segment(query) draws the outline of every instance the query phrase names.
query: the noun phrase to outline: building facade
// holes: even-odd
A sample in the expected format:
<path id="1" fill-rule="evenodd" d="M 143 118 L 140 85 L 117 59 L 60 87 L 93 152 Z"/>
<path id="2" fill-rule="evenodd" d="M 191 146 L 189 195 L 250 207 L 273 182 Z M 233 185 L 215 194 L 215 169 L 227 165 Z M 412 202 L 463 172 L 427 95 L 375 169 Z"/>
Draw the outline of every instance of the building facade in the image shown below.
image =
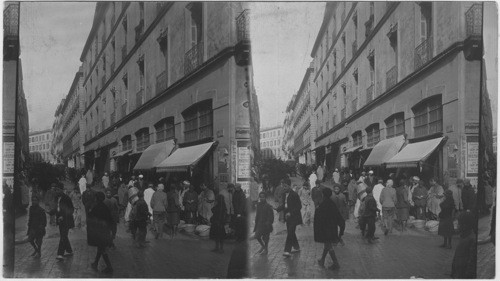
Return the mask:
<path id="1" fill-rule="evenodd" d="M 3 128 L 3 180 L 9 187 L 14 188 L 14 168 L 18 171 L 24 170 L 29 157 L 29 146 L 28 142 L 29 134 L 29 119 L 26 100 L 23 88 L 23 78 L 22 63 L 19 57 L 20 53 L 19 38 L 19 2 L 5 2 L 4 14 L 4 29 L 3 38 L 4 42 L 3 57 Z M 16 204 L 21 199 L 15 198 Z"/>
<path id="2" fill-rule="evenodd" d="M 65 99 L 62 99 L 55 112 L 54 117 L 54 122 L 52 126 L 52 134 L 51 153 L 53 157 L 52 164 L 63 164 L 63 138 L 64 134 L 63 127 L 64 122 L 63 115 L 63 110 L 65 102 Z"/>
<path id="3" fill-rule="evenodd" d="M 315 94 L 312 104 L 317 125 L 315 132 L 316 160 L 318 164 L 326 163 L 328 168 L 345 167 L 355 170 L 366 168 L 365 162 L 378 148 L 374 149 L 379 142 L 389 139 L 404 139 L 404 146 L 412 161 L 406 162 L 391 162 L 389 158 L 371 168 L 393 169 L 399 173 L 404 170 L 411 174 L 419 174 L 427 179 L 433 175 L 447 184 L 458 178 L 470 178 L 474 181 L 477 176 L 477 156 L 479 105 L 481 42 L 481 5 L 469 2 L 331 2 L 326 5 L 324 19 L 311 54 L 314 66 L 313 90 Z M 426 144 L 429 153 L 421 158 L 410 151 L 414 144 Z"/>
<path id="4" fill-rule="evenodd" d="M 163 166 L 155 172 L 179 172 L 178 177 L 192 178 L 196 187 L 202 182 L 214 182 L 225 184 L 229 182 L 241 182 L 245 189 L 249 183 L 249 160 L 250 140 L 249 107 L 249 86 L 253 88 L 249 49 L 248 14 L 244 3 L 166 2 L 98 2 L 96 8 L 93 25 L 81 56 L 83 74 L 82 79 L 82 116 L 84 132 L 84 161 L 86 168 L 93 169 L 99 174 L 108 171 L 131 173 L 139 161 L 145 161 L 154 166 L 159 159 L 145 159 L 152 149 L 164 150 L 170 140 L 175 143 L 174 153 L 201 153 L 197 162 L 180 167 Z M 210 144 L 203 153 L 195 151 L 202 145 Z"/>
<path id="5" fill-rule="evenodd" d="M 54 162 L 54 158 L 51 152 L 52 142 L 52 137 L 53 137 L 51 128 L 46 130 L 38 131 L 34 132 L 30 132 L 29 137 L 29 145 L 30 155 L 31 161 L 36 162 L 43 162 L 52 163 Z"/>
<path id="6" fill-rule="evenodd" d="M 261 155 L 262 159 L 275 159 L 288 160 L 283 149 L 283 130 L 282 126 L 274 126 L 276 127 L 265 128 L 260 130 L 260 141 Z"/>

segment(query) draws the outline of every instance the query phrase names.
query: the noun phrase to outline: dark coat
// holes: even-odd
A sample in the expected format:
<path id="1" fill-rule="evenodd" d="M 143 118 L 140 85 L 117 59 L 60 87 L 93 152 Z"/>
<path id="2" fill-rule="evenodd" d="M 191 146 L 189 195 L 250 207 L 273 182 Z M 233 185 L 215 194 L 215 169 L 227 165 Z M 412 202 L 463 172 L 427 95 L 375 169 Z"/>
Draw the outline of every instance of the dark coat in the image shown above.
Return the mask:
<path id="1" fill-rule="evenodd" d="M 476 277 L 477 247 L 475 234 L 471 230 L 467 235 L 461 237 L 456 249 L 453 259 L 451 277 L 455 279 L 475 279 Z"/>
<path id="2" fill-rule="evenodd" d="M 362 216 L 363 217 L 376 217 L 377 215 L 377 211 L 381 211 L 377 209 L 377 203 L 372 194 L 368 194 L 363 200 L 365 205 L 364 212 Z"/>
<path id="3" fill-rule="evenodd" d="M 103 202 L 99 202 L 92 209 L 89 213 L 87 220 L 87 239 L 88 245 L 93 246 L 102 247 L 106 247 L 110 245 L 112 240 L 111 227 L 114 222 L 111 212 L 107 206 Z"/>
<path id="4" fill-rule="evenodd" d="M 255 223 L 254 232 L 257 233 L 262 233 L 264 234 L 271 233 L 273 230 L 274 215 L 272 207 L 266 202 L 258 202 L 257 207 L 255 219 Z"/>
<path id="5" fill-rule="evenodd" d="M 476 206 L 476 195 L 474 191 L 471 186 L 467 186 L 463 188 L 462 193 L 462 199 L 463 209 L 466 210 L 474 210 Z"/>
<path id="6" fill-rule="evenodd" d="M 213 214 L 210 220 L 211 224 L 210 231 L 209 235 L 210 239 L 218 240 L 221 239 L 225 239 L 226 234 L 225 229 L 226 214 L 227 212 L 226 207 L 224 202 L 222 202 L 217 204 L 211 209 Z"/>
<path id="7" fill-rule="evenodd" d="M 147 204 L 143 198 L 141 198 L 136 202 L 134 207 L 136 208 L 135 213 L 135 219 L 133 219 L 137 222 L 147 222 L 147 221 L 151 215 L 149 212 L 149 209 Z"/>
<path id="8" fill-rule="evenodd" d="M 38 205 L 36 206 L 31 206 L 29 210 L 29 215 L 28 228 L 27 232 L 28 236 L 38 237 L 42 236 L 43 237 L 46 233 L 45 228 L 47 224 L 46 214 L 44 209 Z"/>
<path id="9" fill-rule="evenodd" d="M 345 220 L 349 219 L 349 209 L 348 207 L 346 198 L 344 194 L 342 193 L 337 194 L 333 193 L 331 197 L 332 201 L 334 202 L 338 209 L 340 213 L 344 219 Z"/>
<path id="10" fill-rule="evenodd" d="M 88 212 L 95 206 L 96 202 L 96 193 L 95 191 L 91 189 L 86 189 L 82 194 L 82 202 L 84 206 L 86 211 Z"/>
<path id="11" fill-rule="evenodd" d="M 287 199 L 286 205 L 288 206 L 285 209 L 285 204 L 282 205 L 277 208 L 278 213 L 279 212 L 283 210 L 285 215 L 285 221 L 289 224 L 295 225 L 299 225 L 303 223 L 302 220 L 301 212 L 300 211 L 302 207 L 302 204 L 299 196 L 295 191 L 291 190 L 289 192 L 288 198 L 286 197 L 286 193 L 283 193 L 282 198 L 282 202 L 285 202 L 285 199 Z M 289 217 L 287 218 L 286 219 L 288 213 Z"/>
<path id="12" fill-rule="evenodd" d="M 198 209 L 198 194 L 194 191 L 188 190 L 184 195 L 183 201 L 183 205 L 184 205 L 186 211 L 191 212 L 196 212 Z"/>
<path id="13" fill-rule="evenodd" d="M 236 190 L 233 195 L 232 201 L 235 215 L 239 215 L 246 216 L 246 197 L 243 191 L 241 190 Z"/>
<path id="14" fill-rule="evenodd" d="M 364 182 L 367 186 L 373 188 L 378 182 L 378 180 L 374 177 L 373 176 L 373 181 L 372 179 L 371 181 L 369 176 L 366 176 Z"/>
<path id="15" fill-rule="evenodd" d="M 116 223 L 120 222 L 119 221 L 119 206 L 117 200 L 113 197 L 109 198 L 106 198 L 103 203 L 107 206 L 111 213 L 114 221 Z"/>
<path id="16" fill-rule="evenodd" d="M 334 202 L 329 198 L 325 198 L 316 210 L 314 217 L 314 240 L 321 243 L 328 242 L 337 242 L 344 232 L 345 226 L 345 222 L 338 209 Z"/>
<path id="17" fill-rule="evenodd" d="M 73 228 L 75 227 L 73 214 L 74 212 L 74 207 L 70 198 L 70 197 L 63 193 L 61 194 L 60 195 L 60 200 L 56 198 L 56 204 L 58 200 L 59 201 L 59 205 L 58 209 L 60 209 L 56 212 L 57 224 L 65 227 L 69 229 Z"/>
<path id="18" fill-rule="evenodd" d="M 439 219 L 438 234 L 445 237 L 449 237 L 453 236 L 454 231 L 453 218 L 453 212 L 455 209 L 454 201 L 452 197 L 446 197 L 444 201 L 440 203 L 441 212 L 439 214 Z"/>

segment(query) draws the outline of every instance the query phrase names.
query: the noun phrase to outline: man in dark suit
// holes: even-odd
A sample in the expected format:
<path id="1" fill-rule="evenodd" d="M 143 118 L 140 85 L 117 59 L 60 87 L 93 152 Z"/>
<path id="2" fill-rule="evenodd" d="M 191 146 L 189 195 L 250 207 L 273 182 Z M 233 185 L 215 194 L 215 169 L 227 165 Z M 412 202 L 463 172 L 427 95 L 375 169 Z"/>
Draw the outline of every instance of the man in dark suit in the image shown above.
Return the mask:
<path id="1" fill-rule="evenodd" d="M 288 257 L 291 256 L 292 248 L 293 246 L 294 252 L 298 252 L 300 249 L 295 231 L 296 231 L 296 226 L 302 224 L 302 218 L 300 210 L 302 206 L 299 195 L 291 189 L 291 183 L 289 179 L 287 179 L 284 185 L 284 191 L 281 202 L 284 203 L 275 210 L 279 212 L 284 211 L 286 225 L 287 227 L 287 236 L 285 244 L 284 256 Z"/>
<path id="2" fill-rule="evenodd" d="M 68 238 L 69 229 L 74 228 L 75 225 L 73 215 L 74 211 L 74 207 L 70 198 L 60 189 L 56 197 L 57 207 L 56 216 L 56 220 L 59 227 L 60 236 L 60 240 L 57 252 L 57 259 L 60 260 L 64 259 L 63 255 L 73 255 L 73 251 L 70 242 Z"/>

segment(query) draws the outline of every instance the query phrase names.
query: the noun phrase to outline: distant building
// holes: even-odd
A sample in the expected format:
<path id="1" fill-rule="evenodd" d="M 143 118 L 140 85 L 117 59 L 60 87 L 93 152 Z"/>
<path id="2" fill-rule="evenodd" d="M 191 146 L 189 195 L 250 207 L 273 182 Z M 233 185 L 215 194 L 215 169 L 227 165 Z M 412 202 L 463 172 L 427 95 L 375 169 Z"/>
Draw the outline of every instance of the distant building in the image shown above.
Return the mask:
<path id="1" fill-rule="evenodd" d="M 262 159 L 272 159 L 272 158 L 276 159 L 287 160 L 287 159 L 283 150 L 282 142 L 283 138 L 283 128 L 280 126 L 273 127 L 267 128 L 260 130 L 260 141 L 261 155 Z"/>
<path id="2" fill-rule="evenodd" d="M 53 163 L 54 159 L 51 152 L 52 142 L 52 132 L 51 128 L 46 130 L 38 131 L 34 132 L 30 132 L 29 137 L 29 145 L 30 155 L 31 161 L 36 162 L 42 162 Z"/>

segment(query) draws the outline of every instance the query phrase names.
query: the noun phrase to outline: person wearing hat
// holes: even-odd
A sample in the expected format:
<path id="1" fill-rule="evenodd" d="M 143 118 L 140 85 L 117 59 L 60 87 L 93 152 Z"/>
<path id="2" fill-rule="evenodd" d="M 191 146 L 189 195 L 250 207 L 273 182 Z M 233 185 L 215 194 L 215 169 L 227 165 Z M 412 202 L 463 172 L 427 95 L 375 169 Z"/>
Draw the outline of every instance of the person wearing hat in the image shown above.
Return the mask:
<path id="1" fill-rule="evenodd" d="M 202 183 L 200 186 L 202 191 L 201 192 L 199 196 L 199 211 L 198 211 L 201 217 L 205 224 L 209 224 L 212 214 L 211 209 L 213 208 L 215 199 L 215 195 L 213 191 L 209 188 L 208 188 L 206 184 Z"/>
<path id="2" fill-rule="evenodd" d="M 384 229 L 384 234 L 392 233 L 394 217 L 395 217 L 395 208 L 397 200 L 396 191 L 393 187 L 394 184 L 392 179 L 387 180 L 386 185 L 382 190 L 380 196 L 380 202 L 382 210 L 382 217 Z"/>
<path id="3" fill-rule="evenodd" d="M 97 270 L 101 256 L 105 262 L 106 266 L 102 273 L 112 273 L 113 269 L 107 253 L 106 248 L 112 245 L 113 235 L 113 227 L 114 221 L 113 216 L 108 206 L 104 203 L 105 197 L 103 193 L 100 192 L 96 194 L 96 203 L 94 208 L 90 211 L 87 232 L 87 241 L 88 245 L 97 247 L 97 252 L 94 261 L 91 265 L 92 269 Z"/>
<path id="4" fill-rule="evenodd" d="M 198 195 L 194 189 L 193 185 L 189 184 L 189 188 L 187 192 L 184 195 L 183 199 L 183 203 L 185 210 L 185 215 L 186 223 L 191 224 L 195 223 L 196 217 L 197 217 L 198 203 Z"/>
<path id="5" fill-rule="evenodd" d="M 354 209 L 354 213 L 355 219 L 359 219 L 357 218 L 362 217 L 362 211 L 360 214 L 360 210 L 361 202 L 364 198 L 366 195 L 366 190 L 368 186 L 365 184 L 362 177 L 360 177 L 357 182 L 356 191 L 356 201 Z"/>
<path id="6" fill-rule="evenodd" d="M 284 198 L 281 200 L 282 204 L 275 210 L 278 212 L 283 211 L 285 219 L 287 230 L 287 236 L 285 244 L 284 255 L 286 257 L 290 257 L 292 248 L 297 252 L 301 250 L 300 249 L 295 231 L 297 226 L 302 224 L 302 218 L 300 210 L 301 210 L 302 206 L 299 195 L 291 189 L 290 184 L 290 180 L 286 178 L 286 182 L 284 192 L 282 196 Z"/>
<path id="7" fill-rule="evenodd" d="M 260 250 L 257 253 L 265 256 L 268 252 L 268 246 L 270 234 L 273 230 L 274 215 L 273 210 L 271 206 L 267 201 L 265 192 L 259 192 L 259 201 L 257 205 L 256 212 L 254 228 L 255 237 L 258 242 L 261 246 Z"/>
<path id="8" fill-rule="evenodd" d="M 444 200 L 440 203 L 439 224 L 438 231 L 438 235 L 443 236 L 444 238 L 444 243 L 440 247 L 451 249 L 451 240 L 454 230 L 453 219 L 455 208 L 453 198 L 453 194 L 451 190 L 446 190 L 444 193 Z"/>
<path id="9" fill-rule="evenodd" d="M 245 236 L 247 232 L 246 230 L 247 204 L 247 200 L 245 194 L 242 189 L 241 184 L 237 183 L 235 185 L 235 190 L 232 200 L 234 211 L 233 224 L 235 232 L 235 236 L 237 241 L 242 241 L 246 238 Z"/>
<path id="10" fill-rule="evenodd" d="M 56 212 L 56 220 L 59 227 L 60 240 L 57 252 L 57 260 L 64 260 L 63 255 L 72 255 L 73 251 L 68 237 L 69 229 L 70 229 L 75 227 L 73 215 L 74 213 L 74 207 L 71 200 L 68 195 L 63 192 L 59 192 L 56 197 L 56 205 L 57 203 Z"/>
<path id="11" fill-rule="evenodd" d="M 428 193 L 427 189 L 423 186 L 423 181 L 419 180 L 418 180 L 413 188 L 412 197 L 414 203 L 416 215 L 416 219 L 426 220 L 426 213 L 427 199 Z"/>
<path id="12" fill-rule="evenodd" d="M 138 189 L 144 192 L 144 191 L 146 188 L 146 184 L 144 178 L 144 177 L 141 173 L 139 176 L 138 185 Z"/>
<path id="13" fill-rule="evenodd" d="M 380 211 L 377 207 L 377 203 L 373 195 L 373 188 L 368 186 L 366 189 L 366 196 L 363 200 L 364 202 L 364 206 L 362 216 L 362 222 L 360 226 L 363 236 L 367 239 L 369 243 L 373 243 L 375 239 L 379 239 L 374 236 L 376 228 L 375 222 L 377 215 L 379 215 Z M 367 230 L 366 228 L 367 225 Z"/>
<path id="14" fill-rule="evenodd" d="M 106 189 L 106 197 L 103 202 L 107 207 L 109 210 L 111 214 L 113 219 L 111 224 L 110 225 L 112 234 L 111 247 L 115 248 L 113 241 L 115 239 L 117 230 L 117 225 L 119 222 L 119 215 L 120 209 L 118 203 L 118 202 L 115 197 L 112 196 L 112 192 L 110 188 Z M 97 196 L 96 198 L 96 203 L 97 201 Z"/>
<path id="15" fill-rule="evenodd" d="M 354 219 L 358 215 L 355 215 L 355 207 L 357 200 L 357 184 L 355 179 L 353 178 L 351 178 L 347 187 L 348 195 L 349 215 L 350 218 Z"/>
<path id="16" fill-rule="evenodd" d="M 401 231 L 405 231 L 406 229 L 406 224 L 409 217 L 409 211 L 410 207 L 409 198 L 408 200 L 409 193 L 406 185 L 407 181 L 403 179 L 402 178 L 396 188 L 396 205 L 395 203 L 397 220 L 401 226 Z"/>
<path id="17" fill-rule="evenodd" d="M 372 188 L 377 184 L 377 180 L 375 178 L 374 173 L 371 169 L 368 173 L 368 177 L 364 177 L 364 182 L 367 186 Z"/>
<path id="18" fill-rule="evenodd" d="M 27 229 L 28 240 L 34 249 L 34 253 L 30 256 L 34 256 L 40 259 L 41 255 L 41 250 L 43 239 L 46 233 L 45 229 L 47 222 L 46 215 L 44 209 L 39 206 L 39 202 L 38 197 L 34 196 L 32 198 L 32 204 L 29 209 L 28 230 Z"/>

